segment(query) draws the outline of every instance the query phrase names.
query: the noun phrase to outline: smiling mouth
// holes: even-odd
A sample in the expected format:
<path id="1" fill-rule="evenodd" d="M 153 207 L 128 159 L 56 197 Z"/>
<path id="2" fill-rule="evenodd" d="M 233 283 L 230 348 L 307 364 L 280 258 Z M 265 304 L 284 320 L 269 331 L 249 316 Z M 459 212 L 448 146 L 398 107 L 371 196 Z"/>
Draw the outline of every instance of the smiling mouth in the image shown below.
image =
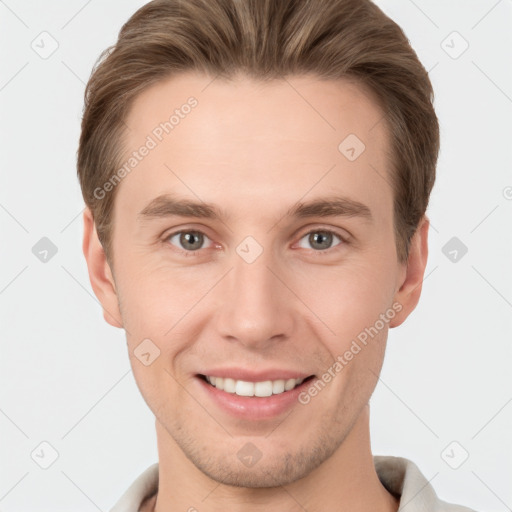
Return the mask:
<path id="1" fill-rule="evenodd" d="M 210 376 L 200 374 L 197 376 L 213 387 L 225 392 L 245 397 L 267 397 L 284 393 L 290 391 L 314 378 L 314 374 L 306 378 L 296 379 L 282 379 L 253 382 L 220 377 Z"/>

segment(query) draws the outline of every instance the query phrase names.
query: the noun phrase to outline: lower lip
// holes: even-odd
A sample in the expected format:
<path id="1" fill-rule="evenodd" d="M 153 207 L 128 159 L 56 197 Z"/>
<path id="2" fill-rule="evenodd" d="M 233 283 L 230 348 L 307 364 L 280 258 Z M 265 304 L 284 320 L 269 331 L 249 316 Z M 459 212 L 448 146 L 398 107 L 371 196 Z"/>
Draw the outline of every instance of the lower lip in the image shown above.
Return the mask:
<path id="1" fill-rule="evenodd" d="M 276 417 L 282 414 L 293 406 L 299 404 L 298 397 L 301 392 L 313 382 L 314 378 L 305 381 L 293 389 L 285 392 L 267 397 L 248 397 L 240 396 L 234 393 L 228 393 L 213 386 L 197 375 L 196 380 L 212 401 L 216 403 L 220 408 L 232 415 L 248 420 L 253 421 L 269 419 Z"/>

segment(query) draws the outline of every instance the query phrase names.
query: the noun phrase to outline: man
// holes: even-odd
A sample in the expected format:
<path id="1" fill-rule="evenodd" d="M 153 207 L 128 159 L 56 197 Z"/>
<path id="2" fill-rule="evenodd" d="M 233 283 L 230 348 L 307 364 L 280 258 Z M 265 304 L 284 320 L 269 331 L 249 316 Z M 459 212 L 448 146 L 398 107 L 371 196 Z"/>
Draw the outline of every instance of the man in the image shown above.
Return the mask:
<path id="1" fill-rule="evenodd" d="M 368 0 L 156 0 L 145 5 L 123 26 L 116 45 L 104 53 L 87 86 L 77 167 L 85 202 L 83 247 L 93 289 L 102 305 L 107 323 L 125 329 L 133 372 L 142 395 L 155 416 L 159 462 L 146 470 L 112 509 L 116 511 L 305 510 L 395 511 L 407 505 L 409 510 L 464 511 L 470 509 L 442 502 L 416 466 L 406 459 L 371 455 L 369 431 L 369 402 L 383 362 L 388 331 L 405 321 L 419 300 L 427 258 L 428 219 L 425 214 L 434 180 L 439 144 L 439 132 L 429 77 L 399 27 Z"/>

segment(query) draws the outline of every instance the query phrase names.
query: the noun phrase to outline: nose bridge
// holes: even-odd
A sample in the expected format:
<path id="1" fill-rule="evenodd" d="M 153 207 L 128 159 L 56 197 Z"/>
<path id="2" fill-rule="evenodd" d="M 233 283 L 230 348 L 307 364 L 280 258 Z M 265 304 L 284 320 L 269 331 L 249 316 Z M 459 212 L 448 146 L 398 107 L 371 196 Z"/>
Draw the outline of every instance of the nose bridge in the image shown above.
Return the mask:
<path id="1" fill-rule="evenodd" d="M 286 294 L 286 288 L 274 275 L 276 265 L 271 250 L 259 250 L 257 255 L 253 240 L 240 244 L 233 255 L 231 272 L 227 275 L 222 291 L 223 296 L 218 314 L 220 334 L 225 337 L 237 340 L 246 345 L 261 345 L 277 338 L 285 338 L 290 335 L 293 322 L 292 306 L 293 297 Z"/>

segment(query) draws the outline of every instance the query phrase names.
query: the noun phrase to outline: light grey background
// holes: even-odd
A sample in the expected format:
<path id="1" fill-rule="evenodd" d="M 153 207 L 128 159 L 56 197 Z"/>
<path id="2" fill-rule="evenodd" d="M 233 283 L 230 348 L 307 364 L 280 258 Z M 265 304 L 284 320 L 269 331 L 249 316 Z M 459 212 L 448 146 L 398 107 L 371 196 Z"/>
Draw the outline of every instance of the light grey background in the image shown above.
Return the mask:
<path id="1" fill-rule="evenodd" d="M 145 468 L 157 460 L 154 419 L 138 391 L 131 372 L 123 332 L 106 324 L 90 287 L 81 248 L 83 202 L 76 177 L 76 153 L 85 84 L 99 52 L 114 42 L 121 25 L 145 2 L 132 0 L 46 1 L 0 0 L 0 234 L 0 325 L 1 329 L 0 390 L 0 511 L 106 511 Z M 421 303 L 404 325 L 391 331 L 381 379 L 370 403 L 373 453 L 403 456 L 415 461 L 442 499 L 487 511 L 512 510 L 512 375 L 512 279 L 510 269 L 512 258 L 512 1 L 380 0 L 377 4 L 403 28 L 429 73 L 434 86 L 442 139 L 437 181 L 431 201 L 430 255 Z M 58 252 L 44 264 L 31 250 L 42 237 L 50 238 Z M 469 249 L 453 263 L 453 247 L 442 248 L 455 236 Z M 40 443 L 47 441 L 59 456 L 47 470 L 39 466 L 51 462 L 51 448 Z M 51 49 L 52 39 L 59 43 L 55 53 L 43 59 L 40 54 Z M 462 461 L 466 451 L 470 457 L 457 469 L 451 469 Z M 466 40 L 470 47 L 460 55 Z"/>

